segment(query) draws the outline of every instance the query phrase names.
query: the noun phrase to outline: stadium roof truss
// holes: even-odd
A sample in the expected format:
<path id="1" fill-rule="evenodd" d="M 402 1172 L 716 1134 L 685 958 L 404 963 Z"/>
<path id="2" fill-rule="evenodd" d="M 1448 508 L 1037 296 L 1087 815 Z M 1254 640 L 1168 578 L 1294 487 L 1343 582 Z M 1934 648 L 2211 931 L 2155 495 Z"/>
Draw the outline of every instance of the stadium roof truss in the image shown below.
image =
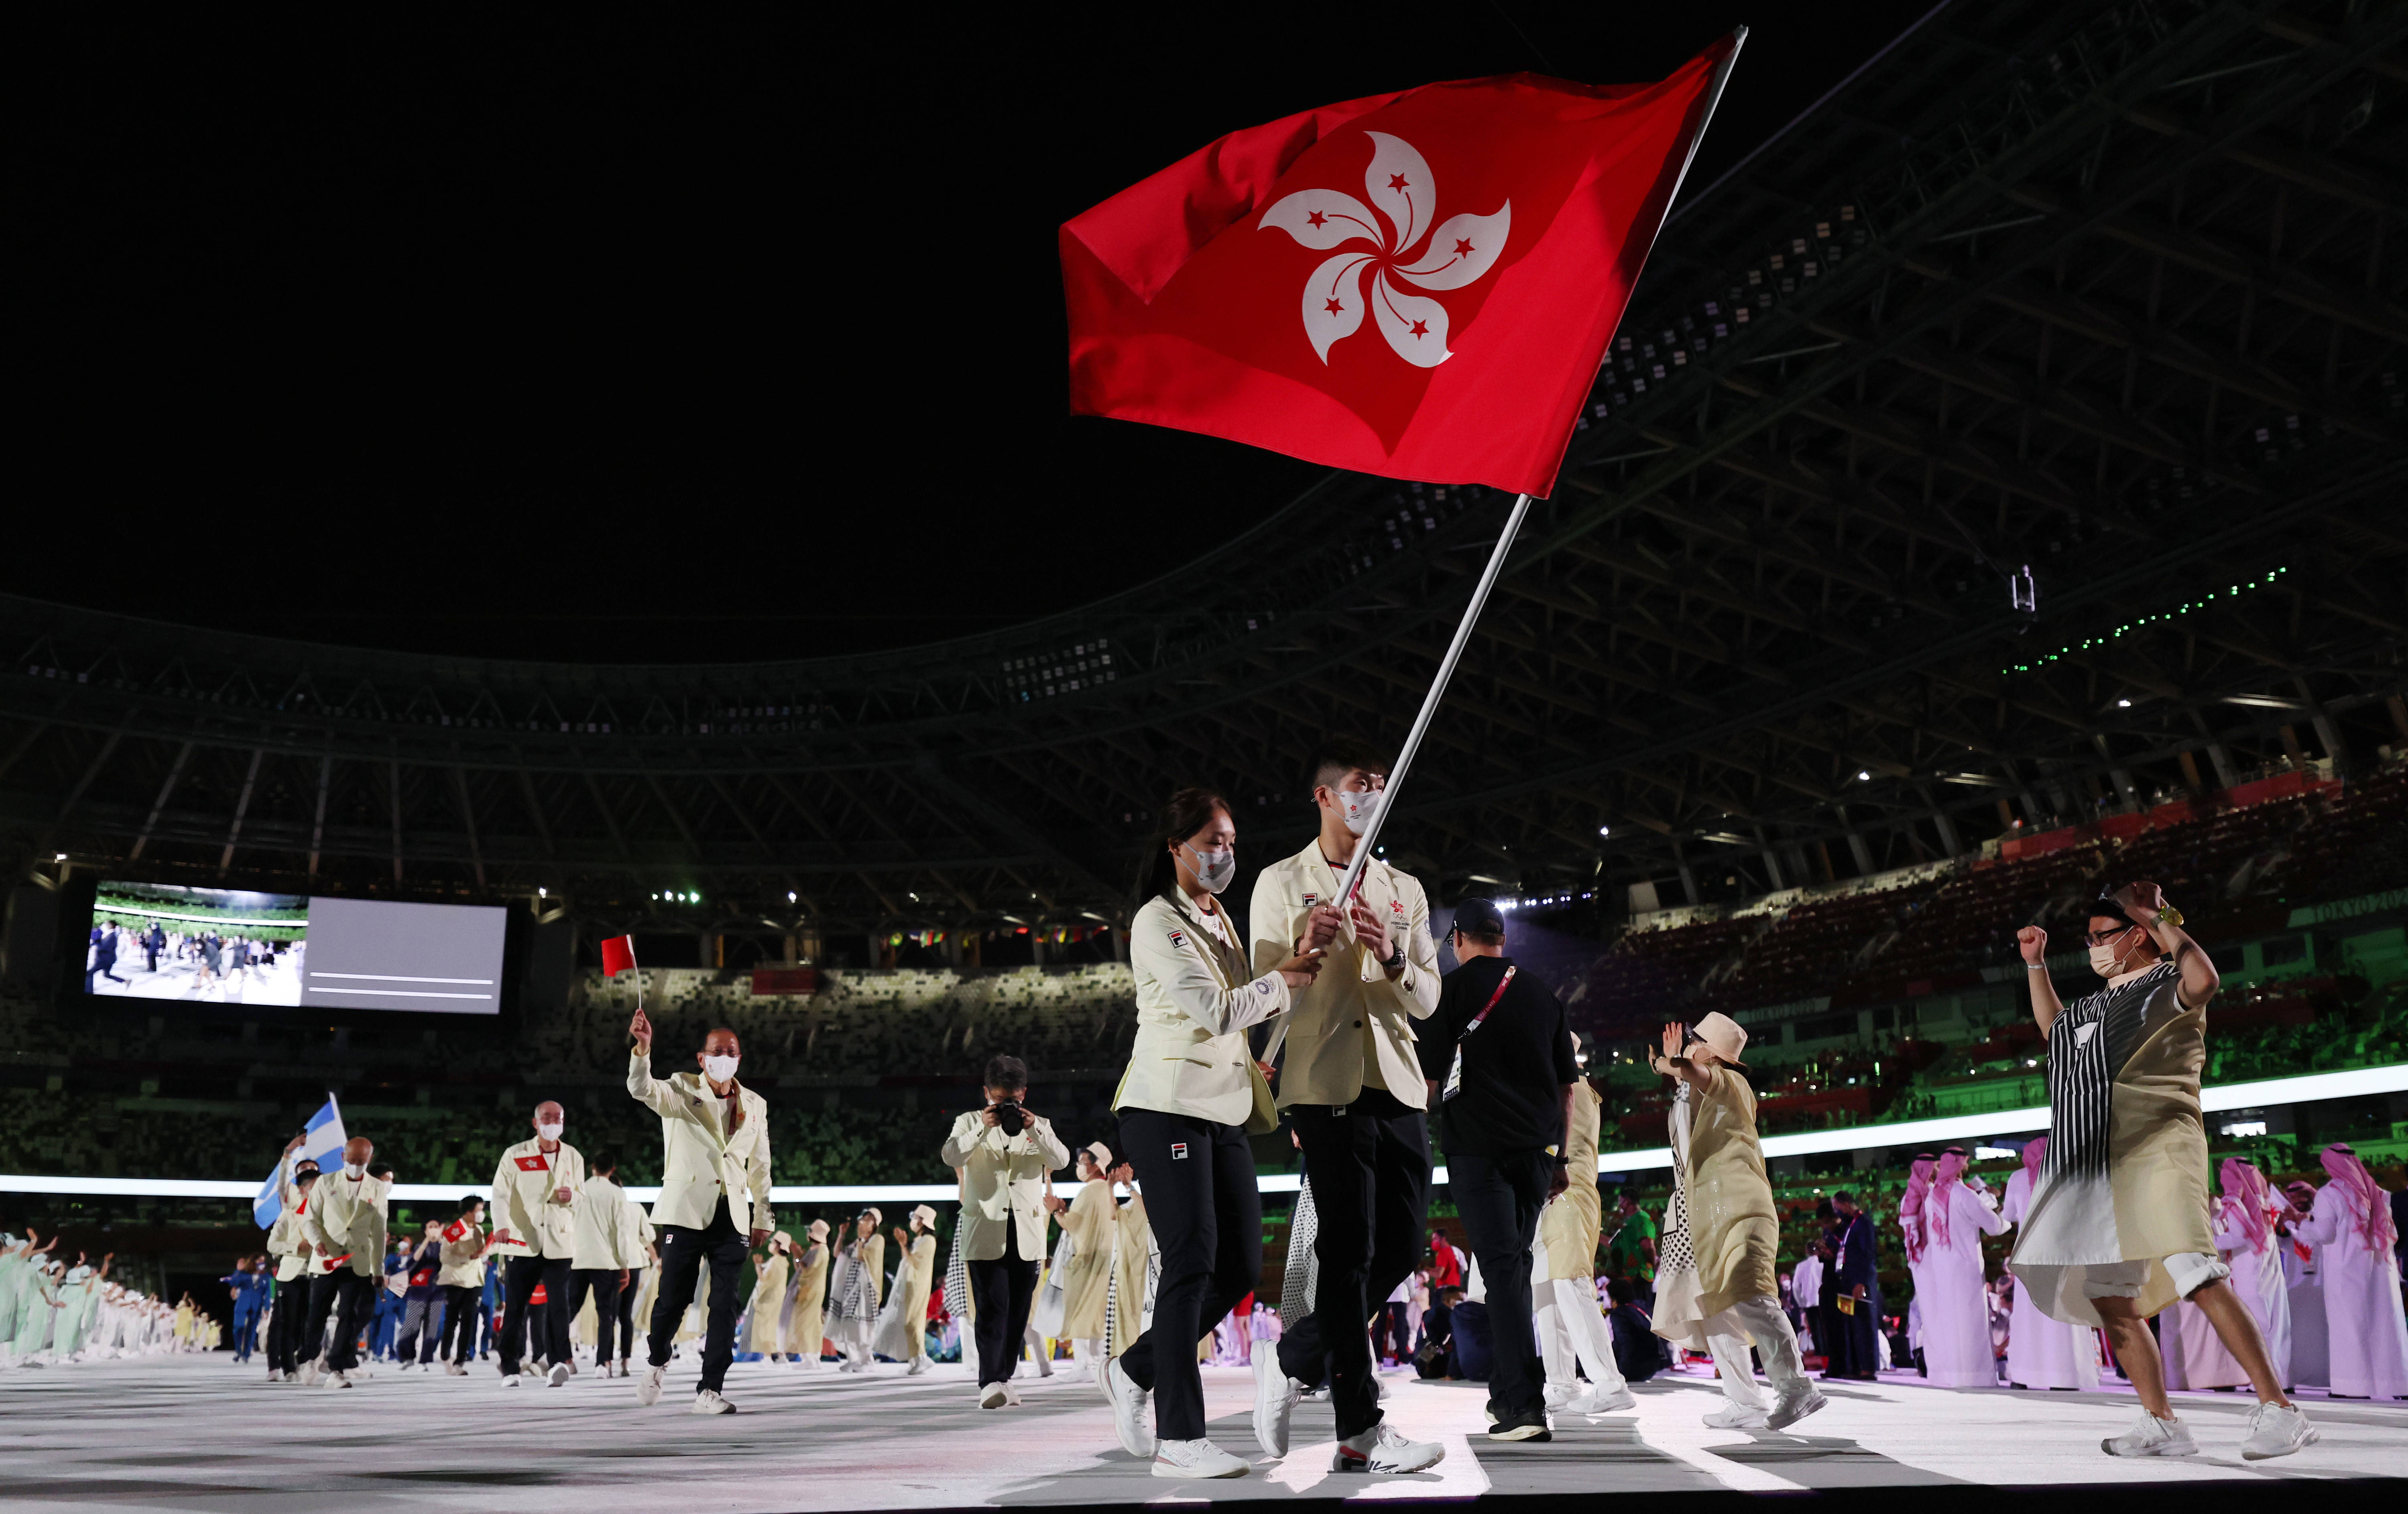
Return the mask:
<path id="1" fill-rule="evenodd" d="M 2408 633 L 2408 387 L 2401 384 L 2408 6 L 2155 3 L 1947 6 L 1720 182 L 1693 188 L 1664 235 L 1582 420 L 1554 498 L 1539 504 L 1477 633 L 1391 837 L 1392 854 L 1456 890 L 1473 879 L 1539 896 L 1706 869 L 1770 887 L 1818 878 L 1839 842 L 1853 872 L 1964 851 L 2013 812 L 2033 820 L 2158 785 L 2226 786 L 2262 753 L 2300 750 L 2299 728 L 2344 761 L 2408 735 L 2401 697 Z M 1240 806 L 1255 861 L 1306 835 L 1299 758 L 1330 728 L 1395 740 L 1409 721 L 1504 512 L 1494 492 L 1334 474 L 1182 582 L 1231 584 L 1218 603 L 1142 589 L 1004 633 L 875 656 L 688 669 L 457 661 L 204 632 L 17 598 L 0 604 L 0 819 L 29 865 L 60 851 L 166 878 L 566 895 L 621 925 L 642 922 L 652 890 L 694 888 L 762 923 L 847 928 L 1126 918 L 1148 815 L 1173 780 L 1217 782 Z"/>

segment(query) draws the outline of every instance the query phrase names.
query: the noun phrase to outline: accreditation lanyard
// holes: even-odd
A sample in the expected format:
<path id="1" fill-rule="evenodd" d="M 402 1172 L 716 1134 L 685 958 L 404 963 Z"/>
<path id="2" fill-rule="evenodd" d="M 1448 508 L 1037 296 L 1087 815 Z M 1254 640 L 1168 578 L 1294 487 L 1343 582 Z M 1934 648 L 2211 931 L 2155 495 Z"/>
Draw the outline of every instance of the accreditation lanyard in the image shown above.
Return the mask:
<path id="1" fill-rule="evenodd" d="M 1518 970 L 1516 966 L 1509 966 L 1500 981 L 1485 1004 L 1469 1021 L 1459 1035 L 1441 1094 L 1441 1103 L 1450 1100 L 1460 1092 L 1463 1072 L 1463 1045 L 1472 1031 L 1478 1029 L 1501 1000 Z"/>

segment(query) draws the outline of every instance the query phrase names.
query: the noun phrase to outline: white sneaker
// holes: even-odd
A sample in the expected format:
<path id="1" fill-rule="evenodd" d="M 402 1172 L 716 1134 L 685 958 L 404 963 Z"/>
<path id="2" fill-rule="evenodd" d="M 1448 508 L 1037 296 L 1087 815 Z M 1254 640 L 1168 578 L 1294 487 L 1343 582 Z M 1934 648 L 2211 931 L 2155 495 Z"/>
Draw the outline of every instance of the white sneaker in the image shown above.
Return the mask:
<path id="1" fill-rule="evenodd" d="M 1331 1471 L 1390 1474 L 1416 1472 L 1436 1464 L 1444 1458 L 1444 1447 L 1439 1443 L 1409 1440 L 1384 1421 L 1363 1434 L 1338 1441 Z"/>
<path id="2" fill-rule="evenodd" d="M 1828 1401 L 1809 1380 L 1778 1394 L 1766 1420 L 1769 1429 L 1782 1430 L 1828 1406 Z"/>
<path id="3" fill-rule="evenodd" d="M 1022 1406 L 1023 1401 L 1016 1389 L 1007 1382 L 1003 1386 L 1007 1406 L 1015 1407 Z"/>
<path id="4" fill-rule="evenodd" d="M 1152 1475 L 1156 1478 L 1192 1479 L 1230 1478 L 1246 1475 L 1250 1469 L 1245 1462 L 1221 1449 L 1208 1438 L 1186 1440 L 1168 1440 L 1161 1442 L 1153 1461 Z"/>
<path id="5" fill-rule="evenodd" d="M 1543 1402 L 1546 1408 L 1551 1410 L 1567 1407 L 1577 1395 L 1574 1388 L 1569 1384 L 1547 1383 L 1543 1390 Z"/>
<path id="6" fill-rule="evenodd" d="M 648 1365 L 647 1370 L 637 1378 L 637 1398 L 640 1406 L 649 1406 L 656 1403 L 665 1383 L 666 1366 Z"/>
<path id="7" fill-rule="evenodd" d="M 2199 1449 L 2186 1426 L 2178 1419 L 2159 1419 L 2143 1408 L 2138 1415 L 2132 1426 L 2125 1434 L 2101 1441 L 2101 1449 L 2109 1454 L 2121 1457 L 2186 1456 L 2196 1454 Z"/>
<path id="8" fill-rule="evenodd" d="M 1600 1393 L 1594 1388 L 1574 1397 L 1566 1406 L 1568 1412 L 1584 1415 L 1598 1415 L 1632 1410 L 1638 1406 L 1635 1396 L 1627 1386 L 1606 1393 Z"/>
<path id="9" fill-rule="evenodd" d="M 515 1389 L 521 1385 L 522 1375 L 510 1374 L 503 1377 L 502 1387 Z"/>
<path id="10" fill-rule="evenodd" d="M 2302 1410 L 2297 1405 L 2280 1406 L 2260 1402 L 2251 1414 L 2249 1434 L 2243 1443 L 2242 1455 L 2245 1460 L 2261 1460 L 2291 1454 L 2320 1439 L 2320 1432 L 2307 1420 Z"/>
<path id="11" fill-rule="evenodd" d="M 573 1364 L 565 1362 L 553 1363 L 549 1371 L 548 1379 L 550 1386 L 556 1388 L 564 1385 L 573 1372 Z"/>
<path id="12" fill-rule="evenodd" d="M 1116 1432 L 1121 1444 L 1131 1456 L 1140 1459 L 1157 1454 L 1156 1439 L 1147 1423 L 1151 1394 L 1129 1378 L 1118 1357 L 1107 1363 L 1104 1376 L 1112 1407 Z M 1206 1448 L 1215 1456 L 1223 1455 L 1207 1440 L 1165 1443 L 1162 1453 L 1168 1456 L 1170 1447 Z M 1207 1477 L 1235 1475 L 1226 1472 L 1164 1471 L 1158 1462 L 1156 1475 L 1168 1477 Z M 1176 1465 L 1188 1466 L 1190 1452 L 1169 1457 Z"/>
<path id="13" fill-rule="evenodd" d="M 1303 1384 L 1285 1376 L 1278 1362 L 1275 1349 L 1256 1349 L 1252 1363 L 1256 1387 L 1252 1428 L 1260 1448 L 1269 1456 L 1283 1457 L 1288 1451 L 1293 1411 L 1302 1394 Z"/>
<path id="14" fill-rule="evenodd" d="M 466 1370 L 464 1365 L 456 1362 L 452 1362 L 444 1364 L 444 1373 L 449 1376 L 466 1376 Z"/>
<path id="15" fill-rule="evenodd" d="M 325 1386 L 330 1389 L 351 1389 L 353 1385 L 352 1380 L 346 1372 L 338 1370 L 329 1374 L 325 1380 Z"/>
<path id="16" fill-rule="evenodd" d="M 1722 1406 L 1703 1417 L 1702 1423 L 1708 1427 L 1718 1429 L 1744 1429 L 1768 1427 L 1769 1420 L 1766 1413 L 1727 1400 Z"/>
<path id="17" fill-rule="evenodd" d="M 288 1369 L 281 1374 L 281 1380 L 287 1382 L 298 1381 L 298 1375 L 295 1370 Z M 37 1364 L 29 1363 L 28 1364 Z"/>
<path id="18" fill-rule="evenodd" d="M 1007 1406 L 1010 1396 L 1008 1391 L 1001 1382 L 986 1384 L 980 1391 L 978 1402 L 981 1409 L 997 1409 Z"/>
<path id="19" fill-rule="evenodd" d="M 930 1371 L 934 1364 L 933 1360 L 925 1356 L 914 1357 L 907 1370 L 906 1376 L 919 1376 Z"/>
<path id="20" fill-rule="evenodd" d="M 699 1415 L 712 1415 L 730 1414 L 737 1411 L 735 1406 L 715 1391 L 704 1389 L 697 1391 L 688 1412 Z"/>
<path id="21" fill-rule="evenodd" d="M 306 1387 L 316 1387 L 323 1373 L 322 1362 L 321 1358 L 308 1362 L 302 1369 L 301 1380 Z"/>

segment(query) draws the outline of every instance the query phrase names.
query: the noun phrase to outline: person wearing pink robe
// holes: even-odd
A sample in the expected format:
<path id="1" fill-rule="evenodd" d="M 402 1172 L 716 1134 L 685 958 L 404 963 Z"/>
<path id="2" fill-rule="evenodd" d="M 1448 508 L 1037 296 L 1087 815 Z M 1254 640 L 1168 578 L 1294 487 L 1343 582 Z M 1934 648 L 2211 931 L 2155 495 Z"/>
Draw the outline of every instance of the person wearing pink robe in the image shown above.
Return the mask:
<path id="1" fill-rule="evenodd" d="M 2334 1396 L 2382 1399 L 2408 1397 L 2408 1320 L 2403 1320 L 2400 1274 L 2394 1249 L 2398 1236 L 2388 1209 L 2388 1198 L 2348 1145 L 2328 1146 L 2320 1159 L 2330 1178 L 2319 1190 L 2300 1234 L 2315 1246 L 2329 1328 L 2329 1386 Z"/>
<path id="2" fill-rule="evenodd" d="M 2016 1287 L 2013 1300 L 2007 1356 L 2007 1377 L 2012 1385 L 2033 1390 L 2096 1389 L 2099 1379 L 2098 1351 L 2092 1330 L 2047 1317 L 2034 1303 L 2028 1289 Z M 2028 1212 L 2047 1144 L 2046 1137 L 2035 1137 L 2023 1147 L 2021 1166 L 2008 1179 L 1999 1216 L 2003 1224 L 2019 1225 Z"/>
<path id="3" fill-rule="evenodd" d="M 1921 1280 L 1923 1349 L 1928 1382 L 1941 1387 L 1997 1387 L 1999 1379 L 1988 1319 L 1982 1235 L 2001 1233 L 2005 1226 L 1992 1203 L 1963 1182 L 1966 1156 L 1961 1148 L 1950 1147 L 1938 1161 L 1934 1185 L 1922 1208 L 1927 1245 Z"/>
<path id="4" fill-rule="evenodd" d="M 2256 1164 L 2234 1157 L 2222 1161 L 2218 1175 L 2223 1191 L 2214 1223 L 2214 1243 L 2232 1268 L 2232 1289 L 2258 1319 L 2277 1377 L 2287 1388 L 2293 1381 L 2291 1308 L 2282 1255 L 2283 1239 L 2277 1233 L 2277 1221 L 2298 1213 L 2273 1191 Z"/>

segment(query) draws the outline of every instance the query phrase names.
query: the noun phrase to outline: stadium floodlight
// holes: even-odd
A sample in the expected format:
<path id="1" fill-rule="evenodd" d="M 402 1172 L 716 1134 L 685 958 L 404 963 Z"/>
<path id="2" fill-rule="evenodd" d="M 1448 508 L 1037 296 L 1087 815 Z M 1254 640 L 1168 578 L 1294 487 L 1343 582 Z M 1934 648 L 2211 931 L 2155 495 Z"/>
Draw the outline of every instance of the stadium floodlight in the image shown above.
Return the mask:
<path id="1" fill-rule="evenodd" d="M 2128 709 L 2131 707 L 2131 700 L 2127 698 L 2119 698 L 2116 702 L 2118 708 L 2124 709 Z"/>
<path id="2" fill-rule="evenodd" d="M 1597 833 L 1601 837 L 1610 835 L 1611 829 L 1609 825 L 1600 825 Z"/>
<path id="3" fill-rule="evenodd" d="M 793 903 L 797 901 L 797 895 L 796 891 L 790 890 L 787 896 L 789 903 Z"/>
<path id="4" fill-rule="evenodd" d="M 68 858 L 68 854 L 63 852 L 55 854 L 54 861 L 59 862 L 65 862 Z"/>
<path id="5" fill-rule="evenodd" d="M 1870 775 L 1869 770 L 1860 770 L 1856 776 L 1858 782 L 1870 781 Z"/>

